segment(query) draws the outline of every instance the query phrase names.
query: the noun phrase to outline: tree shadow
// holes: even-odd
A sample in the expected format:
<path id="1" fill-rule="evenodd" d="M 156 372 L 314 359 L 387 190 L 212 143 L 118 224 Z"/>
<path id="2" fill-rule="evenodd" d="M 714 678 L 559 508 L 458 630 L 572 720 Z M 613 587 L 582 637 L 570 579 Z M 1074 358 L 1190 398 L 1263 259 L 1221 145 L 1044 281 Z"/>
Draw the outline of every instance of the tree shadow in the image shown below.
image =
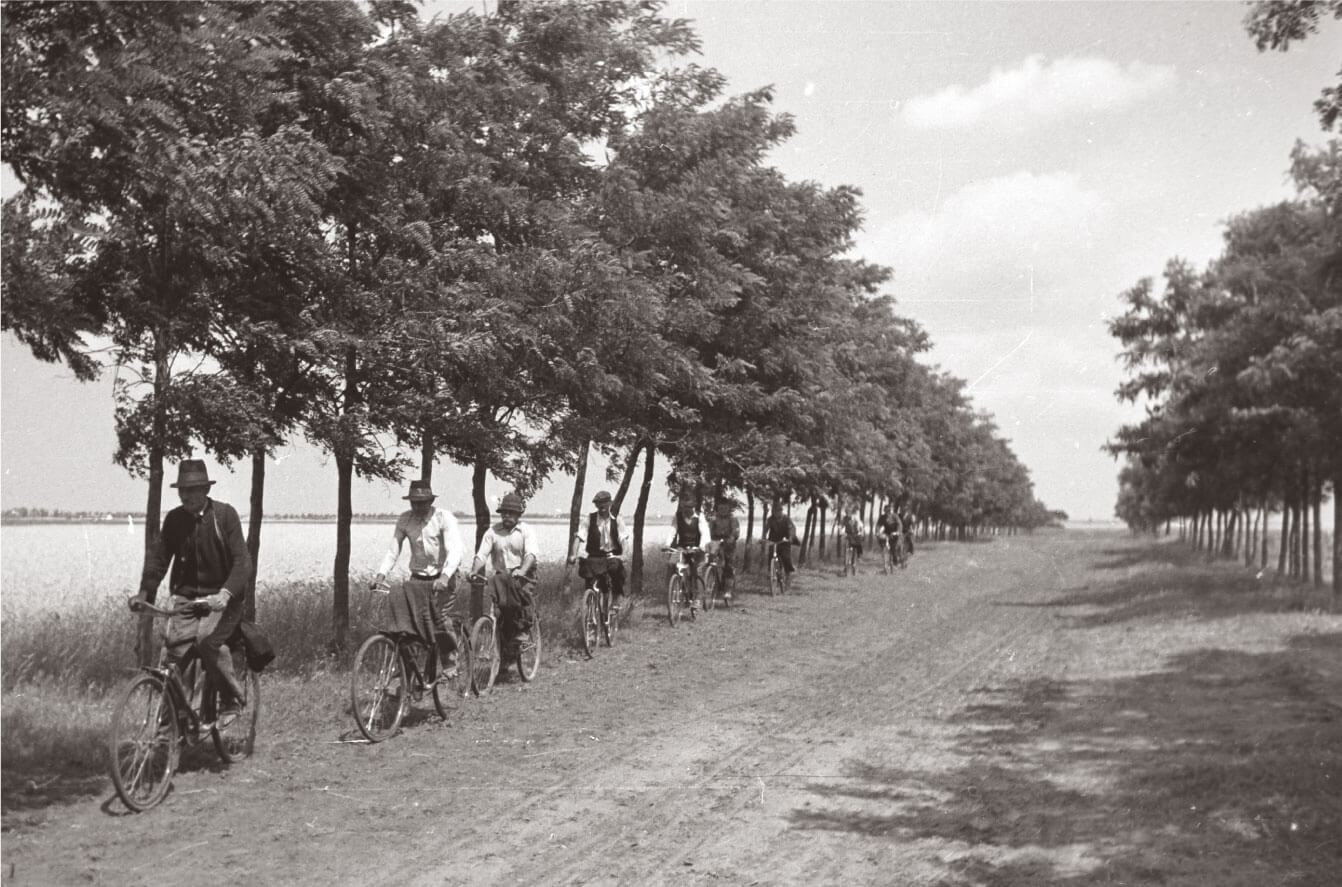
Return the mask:
<path id="1" fill-rule="evenodd" d="M 1254 654 L 1208 648 L 1171 658 L 1163 670 L 1138 677 L 1095 681 L 1034 680 L 978 689 L 974 702 L 949 718 L 958 731 L 955 750 L 964 763 L 950 771 L 918 772 L 884 761 L 849 761 L 843 783 L 811 786 L 815 801 L 791 815 L 794 828 L 848 832 L 920 846 L 943 868 L 942 884 L 1037 885 L 1108 884 L 1337 885 L 1342 863 L 1342 633 L 1296 637 L 1286 651 Z"/>
<path id="2" fill-rule="evenodd" d="M 1162 543 L 1131 549 L 1108 549 L 1103 553 L 1110 558 L 1092 566 L 1097 570 L 1123 570 L 1123 575 L 1101 583 L 1088 584 L 1064 590 L 1061 595 L 1042 601 L 998 601 L 998 606 L 1057 608 L 1078 608 L 1078 612 L 1064 616 L 1076 627 L 1089 627 L 1145 619 L 1191 618 L 1220 619 L 1248 614 L 1306 610 L 1329 611 L 1336 606 L 1330 590 L 1305 583 L 1277 581 L 1274 576 L 1253 571 L 1233 561 L 1208 561 L 1204 555 L 1179 545 Z"/>

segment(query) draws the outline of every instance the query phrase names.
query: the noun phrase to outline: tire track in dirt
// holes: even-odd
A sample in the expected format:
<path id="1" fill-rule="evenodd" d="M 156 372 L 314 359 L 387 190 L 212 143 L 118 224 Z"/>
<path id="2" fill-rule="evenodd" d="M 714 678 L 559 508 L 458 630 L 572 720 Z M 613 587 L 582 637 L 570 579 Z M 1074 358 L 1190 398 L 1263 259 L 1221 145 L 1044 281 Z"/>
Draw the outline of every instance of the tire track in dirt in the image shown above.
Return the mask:
<path id="1" fill-rule="evenodd" d="M 661 773 L 698 767 L 697 775 L 687 779 L 649 778 L 648 770 L 627 754 L 605 764 L 592 788 L 598 795 L 624 792 L 643 801 L 635 814 L 623 816 L 609 804 L 585 811 L 589 823 L 567 835 L 565 844 L 548 840 L 542 882 L 555 884 L 656 883 L 721 837 L 701 825 L 708 804 L 714 821 L 734 821 L 753 803 L 757 783 L 760 794 L 781 782 L 800 783 L 818 778 L 813 773 L 794 773 L 850 714 L 852 704 L 897 697 L 893 705 L 883 702 L 882 716 L 897 720 L 972 672 L 979 675 L 1034 626 L 1036 618 L 1020 618 L 1008 631 L 970 619 L 975 595 L 964 593 L 954 608 L 915 599 L 921 619 L 892 632 L 884 620 L 858 632 L 854 646 L 864 649 L 864 661 L 832 668 L 847 658 L 820 648 L 809 655 L 804 679 L 822 665 L 827 687 L 855 688 L 838 695 L 792 679 L 764 691 L 730 697 L 674 725 L 673 734 L 658 745 Z M 505 819 L 579 790 L 582 776 L 557 780 L 535 797 L 499 811 Z M 889 591 L 869 589 L 856 595 L 820 587 L 811 593 L 870 607 Z M 533 846 L 553 836 L 551 821 L 543 821 L 510 837 L 523 846 Z M 699 737 L 713 729 L 738 735 L 729 749 L 705 749 Z M 493 871 L 507 880 L 523 880 L 540 875 L 526 862 Z M 903 667 L 887 672 L 879 682 L 872 681 L 873 658 L 879 663 L 903 658 Z M 741 722 L 746 715 L 763 722 L 792 720 L 788 730 L 769 731 Z M 595 860 L 627 860 L 604 878 L 592 871 Z M 828 621 L 829 632 L 849 633 L 854 613 Z M 821 621 L 804 606 L 799 613 L 804 627 Z M 426 879 L 420 883 L 481 883 L 468 878 L 463 881 Z M 813 603 L 832 611 L 832 604 L 824 600 Z M 947 594 L 940 581 L 934 594 Z M 636 853 L 625 852 L 634 843 Z"/>

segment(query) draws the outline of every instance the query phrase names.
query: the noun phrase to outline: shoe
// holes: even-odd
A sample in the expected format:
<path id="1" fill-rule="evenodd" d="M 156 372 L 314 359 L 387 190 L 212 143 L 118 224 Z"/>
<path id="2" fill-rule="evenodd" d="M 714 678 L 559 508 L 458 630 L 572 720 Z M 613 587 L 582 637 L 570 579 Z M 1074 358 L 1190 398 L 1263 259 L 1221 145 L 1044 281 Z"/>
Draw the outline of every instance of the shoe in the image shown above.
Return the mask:
<path id="1" fill-rule="evenodd" d="M 216 724 L 219 729 L 225 729 L 239 718 L 243 711 L 244 706 L 239 703 L 234 703 L 223 706 L 219 712 Z"/>
<path id="2" fill-rule="evenodd" d="M 441 668 L 436 680 L 440 684 L 445 684 L 458 677 L 459 673 L 458 665 L 455 658 L 451 659 Z"/>

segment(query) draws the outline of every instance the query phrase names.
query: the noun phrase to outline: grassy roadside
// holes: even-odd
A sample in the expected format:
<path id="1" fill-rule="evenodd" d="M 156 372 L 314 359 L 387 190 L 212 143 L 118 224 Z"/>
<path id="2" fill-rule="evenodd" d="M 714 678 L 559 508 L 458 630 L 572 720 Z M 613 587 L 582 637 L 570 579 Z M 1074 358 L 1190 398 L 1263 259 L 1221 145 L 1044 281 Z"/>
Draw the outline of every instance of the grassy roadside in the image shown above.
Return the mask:
<path id="1" fill-rule="evenodd" d="M 4 620 L 0 649 L 3 679 L 0 707 L 0 810 L 30 809 L 98 790 L 105 777 L 105 738 L 121 686 L 134 671 L 134 621 L 120 600 L 108 600 L 94 607 L 28 620 Z M 366 590 L 372 574 L 351 576 L 349 645 L 342 651 L 332 653 L 328 643 L 334 635 L 329 582 L 315 580 L 258 588 L 258 622 L 275 644 L 278 657 L 263 676 L 263 699 L 285 700 L 286 718 L 300 718 L 329 708 L 329 700 L 345 698 L 349 663 L 360 641 L 376 629 L 384 613 L 386 596 Z M 577 611 L 580 582 L 575 569 L 565 582 L 564 563 L 543 563 L 536 599 L 544 641 L 544 660 L 577 655 Z M 650 547 L 645 554 L 645 596 L 636 606 L 660 606 L 665 573 L 664 555 Z"/>

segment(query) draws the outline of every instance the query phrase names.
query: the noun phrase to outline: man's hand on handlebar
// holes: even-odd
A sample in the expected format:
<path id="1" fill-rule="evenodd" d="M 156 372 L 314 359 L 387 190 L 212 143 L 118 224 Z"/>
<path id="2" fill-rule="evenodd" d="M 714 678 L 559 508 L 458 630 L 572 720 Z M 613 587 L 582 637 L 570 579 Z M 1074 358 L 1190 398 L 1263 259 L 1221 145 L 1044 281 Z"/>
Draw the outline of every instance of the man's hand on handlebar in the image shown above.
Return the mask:
<path id="1" fill-rule="evenodd" d="M 142 592 L 128 597 L 127 602 L 129 609 L 133 612 L 140 612 L 148 603 L 147 597 Z"/>

